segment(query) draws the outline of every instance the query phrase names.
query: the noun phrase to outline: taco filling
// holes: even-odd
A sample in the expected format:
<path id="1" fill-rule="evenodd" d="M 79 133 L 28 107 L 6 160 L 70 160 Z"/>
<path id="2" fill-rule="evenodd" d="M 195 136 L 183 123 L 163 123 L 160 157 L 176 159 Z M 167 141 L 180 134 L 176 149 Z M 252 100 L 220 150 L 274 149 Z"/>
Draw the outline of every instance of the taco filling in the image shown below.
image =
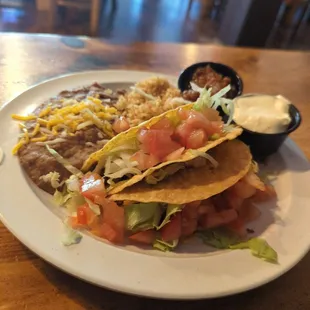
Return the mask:
<path id="1" fill-rule="evenodd" d="M 198 168 L 191 167 L 175 173 L 173 177 L 167 179 L 155 185 L 151 185 L 141 182 L 111 196 L 106 192 L 105 185 L 100 175 L 93 173 L 88 173 L 80 178 L 74 176 L 67 180 L 65 187 L 62 191 L 56 190 L 54 197 L 58 204 L 65 206 L 68 213 L 67 225 L 75 230 L 85 229 L 97 236 L 116 244 L 125 244 L 129 243 L 150 245 L 161 251 L 171 251 L 175 249 L 187 238 L 197 236 L 209 245 L 217 247 L 230 249 L 249 248 L 254 255 L 271 262 L 277 262 L 277 254 L 265 241 L 259 238 L 249 238 L 248 223 L 255 220 L 260 216 L 260 212 L 255 206 L 256 201 L 261 201 L 275 197 L 273 188 L 264 184 L 257 175 L 257 166 L 253 164 L 251 155 L 247 147 L 241 141 L 226 141 L 209 152 L 218 163 L 217 169 L 208 161 L 202 166 Z M 55 183 L 55 189 L 60 184 Z M 81 239 L 76 238 L 71 243 Z M 58 179 L 56 174 L 54 181 Z"/>

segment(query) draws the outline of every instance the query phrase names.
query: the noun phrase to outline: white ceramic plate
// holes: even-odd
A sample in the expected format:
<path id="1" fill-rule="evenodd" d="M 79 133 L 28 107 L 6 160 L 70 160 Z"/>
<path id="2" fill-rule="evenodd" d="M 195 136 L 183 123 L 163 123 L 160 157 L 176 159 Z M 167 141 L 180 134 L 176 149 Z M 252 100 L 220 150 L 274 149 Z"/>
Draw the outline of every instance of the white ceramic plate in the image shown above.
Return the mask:
<path id="1" fill-rule="evenodd" d="M 248 290 L 268 282 L 278 277 L 291 268 L 307 253 L 310 243 L 309 219 L 310 215 L 310 193 L 308 186 L 310 179 L 308 162 L 296 145 L 288 139 L 277 155 L 271 157 L 265 169 L 278 173 L 274 183 L 278 196 L 277 206 L 272 203 L 259 206 L 262 212 L 261 219 L 249 226 L 267 240 L 277 251 L 279 256 L 279 264 L 275 265 L 264 262 L 252 256 L 246 250 L 224 251 L 215 251 L 199 243 L 185 244 L 179 252 L 165 254 L 149 249 L 143 249 L 132 246 L 122 247 L 112 245 L 98 240 L 86 234 L 80 244 L 65 248 L 60 241 L 63 228 L 59 210 L 49 202 L 49 196 L 36 189 L 25 177 L 16 158 L 11 155 L 11 150 L 16 142 L 18 133 L 17 124 L 11 120 L 11 113 L 28 113 L 44 100 L 56 94 L 62 90 L 90 84 L 95 81 L 106 83 L 108 87 L 125 87 L 137 81 L 148 77 L 153 74 L 149 72 L 119 71 L 96 71 L 70 75 L 51 80 L 31 88 L 7 104 L 0 112 L 0 145 L 6 155 L 0 168 L 0 219 L 19 240 L 44 259 L 64 271 L 89 282 L 115 290 L 133 294 L 162 298 L 186 299 L 207 298 L 228 295 Z M 173 83 L 175 78 L 168 77 Z"/>

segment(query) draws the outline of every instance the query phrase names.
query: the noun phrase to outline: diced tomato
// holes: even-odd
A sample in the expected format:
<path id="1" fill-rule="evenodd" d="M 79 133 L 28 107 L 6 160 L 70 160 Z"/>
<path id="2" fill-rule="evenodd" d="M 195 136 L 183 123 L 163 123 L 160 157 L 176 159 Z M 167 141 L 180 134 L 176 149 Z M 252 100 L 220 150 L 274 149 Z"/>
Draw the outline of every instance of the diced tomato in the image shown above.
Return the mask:
<path id="1" fill-rule="evenodd" d="M 138 138 L 141 143 L 141 148 L 145 153 L 153 155 L 161 160 L 166 156 L 181 147 L 178 143 L 172 140 L 170 135 L 163 130 L 156 130 L 148 129 L 150 130 L 143 129 L 138 133 Z"/>
<path id="2" fill-rule="evenodd" d="M 237 196 L 244 199 L 251 197 L 256 193 L 256 188 L 251 185 L 243 180 L 241 180 L 231 187 L 231 192 L 232 190 L 235 194 Z"/>
<path id="3" fill-rule="evenodd" d="M 202 129 L 196 129 L 192 131 L 187 140 L 186 144 L 186 148 L 189 149 L 197 149 L 205 145 L 208 139 L 208 138 L 204 130 Z"/>
<path id="4" fill-rule="evenodd" d="M 259 177 L 258 175 L 253 172 L 250 172 L 243 178 L 244 182 L 245 182 L 249 184 L 255 188 L 259 190 L 264 191 L 266 189 L 265 185 Z"/>
<path id="5" fill-rule="evenodd" d="M 67 220 L 67 224 L 74 229 L 80 229 L 85 228 L 85 225 L 81 225 L 78 221 L 78 220 L 77 216 L 69 216 Z"/>
<path id="6" fill-rule="evenodd" d="M 197 229 L 198 221 L 198 211 L 201 201 L 195 201 L 190 203 L 186 204 L 182 211 L 182 223 L 181 228 L 182 232 L 182 236 L 189 236 L 193 234 Z"/>
<path id="7" fill-rule="evenodd" d="M 222 121 L 218 111 L 214 109 L 210 108 L 206 108 L 201 111 L 201 112 L 204 116 L 207 119 L 212 122 L 220 122 Z"/>
<path id="8" fill-rule="evenodd" d="M 180 238 L 181 234 L 181 226 L 182 220 L 181 213 L 179 212 L 172 216 L 173 217 L 169 220 L 171 221 L 165 225 L 160 231 L 162 239 L 167 242 L 175 240 Z"/>
<path id="9" fill-rule="evenodd" d="M 223 197 L 224 196 L 226 201 L 230 208 L 237 210 L 241 207 L 244 200 L 244 198 L 239 197 L 235 192 L 233 187 L 231 188 L 230 188 L 223 193 Z"/>
<path id="10" fill-rule="evenodd" d="M 91 174 L 87 174 L 81 179 L 80 184 L 80 190 L 82 195 L 87 198 L 93 201 L 94 201 L 95 196 L 100 196 L 105 197 L 106 193 L 104 183 L 100 175 L 99 175 L 95 173 L 89 173 Z"/>
<path id="11" fill-rule="evenodd" d="M 97 217 L 95 213 L 89 208 L 88 204 L 84 204 L 84 205 L 78 207 L 77 210 L 77 215 L 74 217 L 69 217 L 68 219 L 68 223 L 71 227 L 76 229 L 79 228 L 83 228 L 87 227 L 88 228 L 95 224 L 96 222 Z"/>
<path id="12" fill-rule="evenodd" d="M 173 136 L 177 142 L 178 141 L 182 146 L 186 146 L 187 140 L 191 133 L 192 133 L 193 129 L 188 123 L 184 122 L 182 122 L 176 129 Z"/>
<path id="13" fill-rule="evenodd" d="M 130 236 L 129 239 L 135 242 L 147 244 L 153 244 L 156 238 L 156 233 L 153 229 L 151 230 L 142 231 Z"/>
<path id="14" fill-rule="evenodd" d="M 212 122 L 208 119 L 201 113 L 196 111 L 191 110 L 188 118 L 186 121 L 192 128 L 197 129 L 203 129 L 207 135 L 211 135 L 217 133 L 221 133 L 222 129 L 222 123 L 220 122 Z"/>
<path id="15" fill-rule="evenodd" d="M 189 113 L 190 111 L 186 109 L 180 108 L 179 108 L 177 112 L 179 117 L 181 120 L 185 120 L 189 117 Z"/>
<path id="16" fill-rule="evenodd" d="M 238 216 L 237 212 L 233 209 L 228 209 L 220 212 L 209 214 L 200 218 L 199 221 L 199 225 L 200 223 L 201 227 L 206 229 L 213 228 L 227 224 L 235 220 Z"/>
<path id="17" fill-rule="evenodd" d="M 180 148 L 166 156 L 165 160 L 168 161 L 176 160 L 180 158 L 183 153 L 185 149 L 186 148 L 182 147 Z"/>
<path id="18" fill-rule="evenodd" d="M 124 213 L 124 209 L 118 206 L 114 201 L 107 199 L 106 200 L 103 205 L 102 203 L 103 210 L 103 214 L 102 219 L 103 223 L 108 224 L 114 230 L 116 235 L 115 239 L 117 243 L 122 243 L 124 239 L 125 222 Z"/>
<path id="19" fill-rule="evenodd" d="M 77 222 L 82 225 L 86 225 L 87 223 L 87 215 L 86 206 L 81 206 L 77 208 Z"/>
<path id="20" fill-rule="evenodd" d="M 115 229 L 110 225 L 109 224 L 104 222 L 105 223 L 102 223 L 100 227 L 97 231 L 99 234 L 99 236 L 113 243 L 120 243 L 124 240 L 122 239 L 120 240 L 119 236 Z"/>
<path id="21" fill-rule="evenodd" d="M 265 191 L 257 190 L 254 196 L 253 197 L 253 201 L 258 202 L 264 202 L 269 200 L 270 199 L 274 199 L 278 196 L 277 195 L 273 186 L 269 185 L 265 185 Z"/>
<path id="22" fill-rule="evenodd" d="M 112 127 L 113 130 L 117 133 L 119 133 L 128 130 L 130 128 L 130 124 L 129 123 L 125 117 L 121 116 L 121 117 L 116 119 L 113 124 Z"/>
<path id="23" fill-rule="evenodd" d="M 168 118 L 164 117 L 163 118 L 156 123 L 157 124 L 152 125 L 150 129 L 155 130 L 162 130 L 166 132 L 166 134 L 170 135 L 171 136 L 174 131 L 174 127 L 172 123 Z"/>
<path id="24" fill-rule="evenodd" d="M 255 220 L 260 217 L 261 213 L 259 209 L 253 205 L 251 201 L 248 199 L 244 201 L 244 202 L 239 210 L 239 218 L 241 218 L 245 223 L 250 222 Z"/>
<path id="25" fill-rule="evenodd" d="M 159 163 L 160 161 L 155 155 L 151 154 L 146 154 L 141 150 L 137 152 L 131 157 L 132 162 L 133 161 L 137 161 L 138 163 L 138 164 L 137 168 L 143 171 L 152 167 Z"/>
<path id="26" fill-rule="evenodd" d="M 240 218 L 238 218 L 224 226 L 231 231 L 235 234 L 236 234 L 240 237 L 243 237 L 247 235 L 247 233 L 244 221 Z"/>

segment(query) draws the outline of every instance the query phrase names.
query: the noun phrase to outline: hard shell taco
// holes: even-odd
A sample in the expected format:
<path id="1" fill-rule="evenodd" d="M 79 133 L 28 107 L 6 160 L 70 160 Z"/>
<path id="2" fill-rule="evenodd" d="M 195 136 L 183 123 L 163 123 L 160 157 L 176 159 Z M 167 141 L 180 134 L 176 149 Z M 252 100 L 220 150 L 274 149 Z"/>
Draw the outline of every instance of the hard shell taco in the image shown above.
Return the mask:
<path id="1" fill-rule="evenodd" d="M 206 161 L 200 167 L 183 169 L 172 176 L 155 185 L 151 185 L 141 181 L 125 189 L 121 192 L 107 196 L 102 178 L 94 173 L 88 173 L 80 180 L 72 178 L 66 184 L 67 189 L 62 194 L 63 203 L 71 213 L 68 222 L 70 226 L 76 229 L 86 229 L 99 237 L 118 244 L 136 243 L 152 245 L 156 249 L 164 251 L 174 250 L 184 239 L 195 236 L 201 237 L 204 242 L 215 247 L 222 248 L 237 249 L 249 248 L 254 255 L 272 262 L 277 262 L 277 254 L 268 244 L 265 240 L 258 238 L 250 238 L 247 229 L 247 224 L 259 217 L 260 212 L 255 206 L 255 201 L 272 197 L 274 193 L 268 186 L 263 183 L 257 175 L 257 166 L 253 163 L 251 154 L 247 146 L 238 140 L 224 142 L 209 151 L 215 162 Z M 77 181 L 79 186 L 72 186 Z"/>
<path id="2" fill-rule="evenodd" d="M 206 152 L 227 140 L 232 140 L 242 133 L 242 128 L 230 124 L 232 118 L 233 108 L 231 101 L 222 97 L 230 88 L 229 86 L 212 96 L 209 91 L 203 89 L 197 101 L 164 113 L 149 120 L 118 135 L 107 143 L 102 149 L 90 155 L 82 167 L 82 172 L 93 171 L 102 175 L 107 185 L 107 189 L 110 194 L 114 194 L 144 179 L 153 184 L 160 181 L 179 170 L 175 163 L 189 162 L 198 157 L 204 157 L 212 161 L 212 158 Z M 228 119 L 225 124 L 217 109 L 220 106 L 228 115 Z"/>

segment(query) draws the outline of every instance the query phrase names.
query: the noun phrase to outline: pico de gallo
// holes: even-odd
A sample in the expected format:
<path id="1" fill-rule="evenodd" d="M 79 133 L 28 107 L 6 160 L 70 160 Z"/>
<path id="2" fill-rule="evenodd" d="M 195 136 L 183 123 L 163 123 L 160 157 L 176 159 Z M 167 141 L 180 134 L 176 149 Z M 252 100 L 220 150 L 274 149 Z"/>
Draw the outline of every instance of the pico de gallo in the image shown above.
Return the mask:
<path id="1" fill-rule="evenodd" d="M 103 176 L 107 186 L 110 188 L 117 184 L 117 182 L 130 179 L 132 176 L 141 174 L 148 169 L 162 163 L 180 160 L 188 150 L 194 151 L 207 145 L 208 142 L 216 140 L 226 135 L 231 129 L 229 125 L 231 121 L 233 112 L 232 101 L 221 97 L 230 90 L 230 85 L 211 97 L 211 90 L 201 89 L 199 99 L 191 106 L 185 106 L 178 108 L 174 114 L 167 114 L 159 118 L 157 122 L 150 126 L 142 126 L 133 138 L 128 141 L 119 140 L 115 142 L 115 146 L 100 159 L 93 171 Z M 217 109 L 219 106 L 230 116 L 225 124 Z"/>
<path id="2" fill-rule="evenodd" d="M 156 203 L 158 202 L 142 203 L 127 201 L 116 202 L 107 198 L 104 183 L 101 176 L 95 173 L 88 173 L 80 179 L 74 176 L 67 180 L 62 192 L 55 190 L 55 199 L 58 204 L 65 206 L 68 211 L 68 217 L 65 224 L 75 231 L 85 230 L 114 244 L 124 245 L 129 243 L 150 245 L 161 251 L 172 251 L 185 239 L 194 235 L 199 235 L 206 244 L 222 248 L 249 248 L 256 256 L 272 262 L 277 261 L 277 254 L 263 239 L 255 238 L 240 243 L 248 234 L 246 224 L 260 216 L 260 212 L 253 205 L 253 201 L 263 201 L 275 196 L 273 188 L 264 184 L 252 170 L 233 186 L 222 193 L 207 199 L 184 204 Z M 74 237 L 71 244 L 81 240 L 81 234 L 70 234 Z M 57 175 L 52 176 L 57 179 Z M 221 235 L 225 231 L 225 235 Z"/>

